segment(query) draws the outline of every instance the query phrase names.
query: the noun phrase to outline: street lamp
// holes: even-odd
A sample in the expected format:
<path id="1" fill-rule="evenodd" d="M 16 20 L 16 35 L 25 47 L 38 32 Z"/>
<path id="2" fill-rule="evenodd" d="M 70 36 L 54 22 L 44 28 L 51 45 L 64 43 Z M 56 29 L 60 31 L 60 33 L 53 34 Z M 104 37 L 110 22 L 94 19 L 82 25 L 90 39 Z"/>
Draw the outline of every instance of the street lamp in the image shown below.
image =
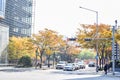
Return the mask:
<path id="1" fill-rule="evenodd" d="M 97 13 L 96 14 L 96 33 L 94 37 L 95 39 L 95 37 L 98 38 L 98 11 L 97 11 L 90 9 L 82 7 L 79 8 L 87 10 L 89 11 Z M 96 53 L 97 51 L 96 58 L 96 72 L 98 72 L 98 40 L 96 40 Z"/>

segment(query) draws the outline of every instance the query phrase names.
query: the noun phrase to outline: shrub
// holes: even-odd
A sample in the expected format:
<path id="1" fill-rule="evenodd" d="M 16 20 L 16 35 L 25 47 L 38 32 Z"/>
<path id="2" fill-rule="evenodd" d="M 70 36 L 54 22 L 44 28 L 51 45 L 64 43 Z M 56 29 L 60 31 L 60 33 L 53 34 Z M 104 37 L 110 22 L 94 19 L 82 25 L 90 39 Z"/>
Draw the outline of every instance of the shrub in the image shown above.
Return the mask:
<path id="1" fill-rule="evenodd" d="M 18 65 L 21 67 L 31 67 L 32 66 L 32 62 L 30 57 L 28 56 L 24 56 L 20 58 L 18 62 Z"/>

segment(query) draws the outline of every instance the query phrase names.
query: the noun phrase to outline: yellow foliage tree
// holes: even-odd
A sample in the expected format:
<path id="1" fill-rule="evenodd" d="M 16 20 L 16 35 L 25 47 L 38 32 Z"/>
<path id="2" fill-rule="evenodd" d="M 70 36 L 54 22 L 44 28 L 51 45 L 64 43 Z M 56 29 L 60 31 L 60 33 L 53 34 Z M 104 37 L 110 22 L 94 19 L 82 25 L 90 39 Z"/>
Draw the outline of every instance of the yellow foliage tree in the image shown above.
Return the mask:
<path id="1" fill-rule="evenodd" d="M 14 37 L 14 36 L 10 38 L 9 47 L 8 45 L 9 57 L 8 55 L 9 59 L 9 60 L 13 60 L 21 58 L 23 56 L 27 55 L 33 58 L 34 56 L 34 46 L 31 39 L 26 37 L 23 38 L 19 37 Z"/>
<path id="2" fill-rule="evenodd" d="M 40 51 L 39 56 L 40 54 L 40 61 L 42 65 L 42 57 L 45 52 L 46 55 L 50 55 L 49 56 L 53 54 L 54 50 L 55 52 L 57 48 L 58 50 L 58 46 L 59 47 L 64 45 L 64 41 L 62 40 L 63 36 L 59 35 L 58 34 L 58 33 L 52 30 L 46 29 L 46 28 L 43 30 L 39 31 L 39 33 L 37 34 L 33 34 L 34 42 L 40 49 Z M 51 51 L 52 49 L 52 53 Z"/>
<path id="3" fill-rule="evenodd" d="M 82 28 L 79 28 L 77 34 L 78 42 L 85 48 L 94 48 L 96 51 L 96 40 L 98 43 L 98 51 L 99 55 L 100 63 L 104 63 L 106 61 L 102 59 L 108 58 L 107 59 L 109 58 L 110 59 L 112 58 L 107 56 L 109 55 L 107 54 L 111 55 L 108 53 L 104 53 L 109 51 L 107 51 L 108 49 L 108 48 L 112 46 L 112 39 L 111 41 L 112 35 L 112 30 L 110 25 L 100 24 L 99 26 L 98 24 L 98 29 L 97 38 L 96 35 L 96 28 L 97 30 L 96 25 L 82 25 L 81 24 Z M 120 39 L 119 36 L 120 38 L 120 33 L 116 33 L 115 35 L 115 39 L 117 43 Z M 85 41 L 85 38 L 90 38 L 93 40 L 89 41 Z"/>

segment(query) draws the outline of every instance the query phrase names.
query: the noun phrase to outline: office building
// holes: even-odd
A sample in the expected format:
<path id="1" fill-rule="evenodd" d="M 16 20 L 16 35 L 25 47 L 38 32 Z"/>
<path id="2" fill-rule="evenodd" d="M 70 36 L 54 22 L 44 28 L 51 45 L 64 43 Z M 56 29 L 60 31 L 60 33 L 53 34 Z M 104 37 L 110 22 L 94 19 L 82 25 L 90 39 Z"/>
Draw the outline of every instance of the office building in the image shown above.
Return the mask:
<path id="1" fill-rule="evenodd" d="M 25 37 L 29 37 L 31 36 L 32 22 L 32 14 L 33 0 L 0 0 L 0 64 L 3 63 L 7 63 L 7 46 L 9 42 L 9 37 L 14 36 Z"/>
<path id="2" fill-rule="evenodd" d="M 27 37 L 31 36 L 32 19 L 32 2 L 33 0 L 0 0 L 1 2 L 4 1 L 5 4 L 6 2 L 5 7 L 5 14 L 3 19 L 0 19 L 0 23 L 9 26 L 9 35 L 10 37 L 13 36 Z"/>

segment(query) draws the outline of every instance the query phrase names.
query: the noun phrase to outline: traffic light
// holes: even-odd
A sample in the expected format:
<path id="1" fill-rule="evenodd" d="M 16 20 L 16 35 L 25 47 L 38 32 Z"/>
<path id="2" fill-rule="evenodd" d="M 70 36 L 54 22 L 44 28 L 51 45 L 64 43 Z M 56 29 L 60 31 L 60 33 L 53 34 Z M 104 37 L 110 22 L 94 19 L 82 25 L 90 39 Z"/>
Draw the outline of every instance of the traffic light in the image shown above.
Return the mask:
<path id="1" fill-rule="evenodd" d="M 91 41 L 93 39 L 89 38 L 85 38 L 84 40 L 87 41 Z"/>
<path id="2" fill-rule="evenodd" d="M 76 38 L 68 38 L 69 41 L 76 41 L 78 39 Z"/>

